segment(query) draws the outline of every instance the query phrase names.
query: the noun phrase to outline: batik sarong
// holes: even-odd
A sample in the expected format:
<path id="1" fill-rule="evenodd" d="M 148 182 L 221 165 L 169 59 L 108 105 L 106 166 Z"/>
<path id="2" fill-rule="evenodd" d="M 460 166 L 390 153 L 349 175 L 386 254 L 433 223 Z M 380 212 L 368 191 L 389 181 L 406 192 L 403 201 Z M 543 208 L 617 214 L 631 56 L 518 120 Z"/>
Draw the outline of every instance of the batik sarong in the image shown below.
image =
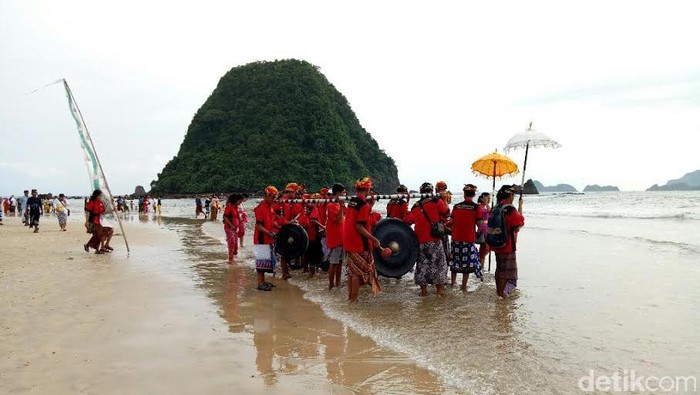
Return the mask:
<path id="1" fill-rule="evenodd" d="M 232 228 L 225 228 L 226 238 L 227 243 L 228 251 L 233 253 L 233 255 L 237 255 L 238 251 L 238 236 L 237 231 Z"/>
<path id="2" fill-rule="evenodd" d="M 419 251 L 414 274 L 414 278 L 415 284 L 422 286 L 430 284 L 433 285 L 443 285 L 447 283 L 447 276 L 448 266 L 442 241 L 432 241 L 419 244 Z"/>
<path id="3" fill-rule="evenodd" d="M 496 253 L 496 263 L 495 280 L 507 280 L 507 282 L 503 293 L 506 298 L 517 286 L 518 273 L 516 255 L 515 253 Z"/>
<path id="4" fill-rule="evenodd" d="M 479 251 L 475 243 L 472 243 L 460 241 L 453 241 L 451 250 L 452 258 L 450 265 L 450 270 L 453 272 L 466 274 L 473 273 L 480 279 L 482 275 L 482 272 L 480 264 Z"/>
<path id="5" fill-rule="evenodd" d="M 376 296 L 381 290 L 379 284 L 373 255 L 371 251 L 367 251 L 358 253 L 346 251 L 346 255 L 349 275 L 360 277 L 361 285 L 368 284 L 371 286 L 373 295 Z"/>

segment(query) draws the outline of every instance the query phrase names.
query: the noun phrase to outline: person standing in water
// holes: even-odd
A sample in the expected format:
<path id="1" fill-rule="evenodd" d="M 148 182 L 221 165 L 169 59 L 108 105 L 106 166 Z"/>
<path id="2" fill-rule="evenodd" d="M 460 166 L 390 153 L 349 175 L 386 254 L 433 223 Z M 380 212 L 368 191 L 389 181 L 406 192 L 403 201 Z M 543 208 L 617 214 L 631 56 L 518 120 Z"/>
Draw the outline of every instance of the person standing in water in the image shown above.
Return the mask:
<path id="1" fill-rule="evenodd" d="M 43 215 L 43 201 L 38 196 L 37 189 L 32 189 L 31 196 L 27 199 L 26 203 L 29 220 L 29 224 L 30 230 L 33 226 L 34 230 L 34 234 L 39 232 L 39 220 L 41 215 Z"/>
<path id="2" fill-rule="evenodd" d="M 483 270 L 486 258 L 490 251 L 489 247 L 485 240 L 490 210 L 491 195 L 487 192 L 484 192 L 479 196 L 478 201 L 479 207 L 477 213 L 477 220 L 480 221 L 478 227 L 476 236 L 477 244 L 479 244 L 479 256 L 481 267 Z"/>
<path id="3" fill-rule="evenodd" d="M 236 255 L 238 254 L 238 244 L 239 214 L 238 209 L 240 204 L 242 203 L 243 197 L 239 194 L 234 193 L 228 197 L 223 215 L 224 229 L 226 236 L 228 251 L 228 264 L 232 264 Z"/>
<path id="4" fill-rule="evenodd" d="M 473 201 L 476 193 L 476 186 L 468 184 L 463 187 L 464 197 L 464 201 L 454 205 L 450 218 L 450 225 L 452 232 L 451 252 L 452 260 L 450 261 L 451 281 L 451 287 L 455 286 L 458 272 L 462 274 L 461 290 L 466 293 L 468 277 L 470 273 L 475 273 L 478 278 L 482 277 L 478 251 L 476 244 L 476 234 L 477 218 L 478 204 Z"/>
<path id="5" fill-rule="evenodd" d="M 273 204 L 278 195 L 278 190 L 273 186 L 268 186 L 264 192 L 264 199 L 254 210 L 256 222 L 254 236 L 254 245 L 253 250 L 255 258 L 257 277 L 257 290 L 264 291 L 271 291 L 274 286 L 272 283 L 265 282 L 265 273 L 273 273 L 276 265 L 276 259 L 273 247 L 276 235 L 275 228 L 275 215 L 273 211 Z"/>
<path id="6" fill-rule="evenodd" d="M 414 274 L 414 282 L 421 287 L 420 297 L 428 296 L 427 286 L 431 284 L 436 286 L 436 292 L 438 296 L 444 296 L 444 287 L 447 282 L 447 275 L 448 265 L 441 235 L 433 233 L 434 224 L 440 223 L 449 213 L 449 209 L 444 201 L 438 197 L 428 197 L 418 200 L 404 220 L 408 224 L 415 224 L 415 232 L 419 245 L 419 251 Z M 420 194 L 433 194 L 433 185 L 426 182 L 421 185 Z"/>
<path id="7" fill-rule="evenodd" d="M 348 204 L 343 231 L 343 246 L 345 250 L 348 264 L 348 296 L 351 303 L 358 300 L 360 285 L 370 284 L 374 297 L 379 293 L 380 289 L 372 250 L 381 248 L 380 241 L 370 233 L 370 207 L 365 198 L 373 186 L 369 176 L 355 182 L 356 196 L 352 198 Z"/>
<path id="8" fill-rule="evenodd" d="M 342 264 L 344 259 L 343 240 L 343 231 L 345 215 L 345 201 L 340 198 L 346 195 L 346 188 L 342 184 L 336 183 L 331 187 L 332 198 L 338 199 L 338 202 L 329 202 L 326 206 L 327 211 L 326 232 L 326 243 L 329 250 L 329 260 L 330 264 L 328 272 L 329 282 L 329 290 L 340 286 L 342 269 Z"/>
<path id="9" fill-rule="evenodd" d="M 496 256 L 496 269 L 495 273 L 496 289 L 498 296 L 506 298 L 514 291 L 517 286 L 518 272 L 516 256 L 516 252 L 517 236 L 520 230 L 524 225 L 524 218 L 521 213 L 522 211 L 522 202 L 521 200 L 517 209 L 512 205 L 515 193 L 515 186 L 511 185 L 503 185 L 497 195 L 498 204 L 491 213 L 491 217 L 502 215 L 507 236 L 506 244 L 501 247 L 497 247 L 491 246 Z M 489 231 L 490 233 L 491 224 L 489 224 Z"/>
<path id="10" fill-rule="evenodd" d="M 196 217 L 197 219 L 200 214 L 204 214 L 203 208 L 202 201 L 200 197 L 196 197 L 195 201 L 196 207 L 195 217 Z M 206 214 L 205 217 L 206 219 Z"/>

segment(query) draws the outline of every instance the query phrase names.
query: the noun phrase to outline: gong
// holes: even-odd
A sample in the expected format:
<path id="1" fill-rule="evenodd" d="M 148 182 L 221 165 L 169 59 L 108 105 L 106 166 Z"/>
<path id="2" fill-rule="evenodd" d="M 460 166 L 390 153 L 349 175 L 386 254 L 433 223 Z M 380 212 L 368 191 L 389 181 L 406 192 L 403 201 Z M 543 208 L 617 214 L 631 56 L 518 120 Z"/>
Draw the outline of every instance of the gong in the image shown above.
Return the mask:
<path id="1" fill-rule="evenodd" d="M 275 248 L 275 252 L 285 258 L 296 258 L 302 256 L 308 247 L 309 241 L 307 233 L 303 227 L 294 223 L 289 223 L 282 226 L 276 236 Z"/>
<path id="2" fill-rule="evenodd" d="M 380 221 L 376 224 L 372 230 L 372 234 L 378 239 L 383 247 L 387 247 L 392 250 L 392 254 L 386 258 L 382 257 L 378 251 L 374 251 L 375 264 L 378 274 L 387 277 L 398 278 L 410 271 L 413 267 L 417 259 L 419 248 L 419 243 L 412 228 L 401 220 L 394 218 L 388 218 Z"/>

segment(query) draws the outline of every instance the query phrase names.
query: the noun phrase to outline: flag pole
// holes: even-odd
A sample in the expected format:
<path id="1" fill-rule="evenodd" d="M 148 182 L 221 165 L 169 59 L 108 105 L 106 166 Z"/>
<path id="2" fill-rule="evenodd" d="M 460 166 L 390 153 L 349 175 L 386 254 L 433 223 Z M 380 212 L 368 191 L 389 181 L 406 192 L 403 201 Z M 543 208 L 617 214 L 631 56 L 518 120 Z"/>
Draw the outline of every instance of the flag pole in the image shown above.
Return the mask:
<path id="1" fill-rule="evenodd" d="M 113 196 L 110 189 L 100 161 L 94 145 L 81 112 L 73 95 L 65 79 L 63 79 L 64 86 L 69 96 L 69 100 L 73 103 L 80 119 L 80 122 L 85 129 L 85 133 L 84 136 L 89 144 L 98 166 L 100 174 L 105 183 L 105 187 L 109 195 L 110 199 L 109 203 L 114 213 L 115 210 L 114 203 L 112 200 Z M 120 230 L 124 239 L 126 248 L 128 253 L 130 252 L 128 241 L 124 231 L 123 225 L 119 215 L 115 213 L 114 215 L 117 220 Z"/>

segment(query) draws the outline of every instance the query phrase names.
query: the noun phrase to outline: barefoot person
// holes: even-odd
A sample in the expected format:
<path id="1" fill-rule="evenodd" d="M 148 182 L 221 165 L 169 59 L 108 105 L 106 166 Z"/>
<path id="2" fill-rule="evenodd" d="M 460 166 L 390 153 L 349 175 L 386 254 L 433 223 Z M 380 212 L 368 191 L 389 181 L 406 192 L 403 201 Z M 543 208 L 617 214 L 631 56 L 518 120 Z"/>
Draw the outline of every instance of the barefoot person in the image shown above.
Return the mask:
<path id="1" fill-rule="evenodd" d="M 451 286 L 454 287 L 456 283 L 457 274 L 462 273 L 461 291 L 466 292 L 469 273 L 475 273 L 478 278 L 482 277 L 478 250 L 476 246 L 476 225 L 482 221 L 477 221 L 478 204 L 473 201 L 476 193 L 476 186 L 468 184 L 463 187 L 464 197 L 464 201 L 457 204 L 452 208 L 450 219 L 450 225 L 452 232 L 451 252 L 452 260 L 450 261 L 451 281 Z"/>
<path id="2" fill-rule="evenodd" d="M 516 252 L 517 236 L 520 229 L 524 224 L 524 218 L 521 213 L 522 211 L 522 200 L 520 206 L 517 210 L 512 204 L 514 199 L 515 189 L 513 185 L 504 185 L 499 191 L 497 195 L 498 204 L 491 213 L 492 218 L 490 218 L 487 240 L 491 241 L 492 226 L 497 222 L 502 223 L 504 232 L 507 236 L 504 246 L 495 246 L 489 243 L 496 256 L 496 269 L 495 273 L 496 289 L 498 296 L 506 299 L 517 286 L 518 272 L 516 256 Z M 493 221 L 495 216 L 498 221 Z"/>
<path id="3" fill-rule="evenodd" d="M 442 235 L 432 230 L 449 214 L 449 209 L 443 200 L 437 197 L 428 197 L 421 199 L 414 205 L 404 221 L 410 224 L 415 223 L 415 231 L 419 244 L 419 251 L 414 276 L 415 283 L 421 287 L 420 296 L 428 296 L 427 285 L 436 285 L 436 291 L 439 296 L 444 296 L 444 286 L 447 282 L 447 273 L 448 267 L 444 248 L 442 244 Z M 420 194 L 433 194 L 433 185 L 426 182 L 421 185 Z"/>
<path id="4" fill-rule="evenodd" d="M 39 229 L 39 220 L 41 215 L 43 215 L 43 201 L 38 196 L 37 189 L 32 189 L 31 193 L 31 197 L 26 200 L 26 211 L 28 212 L 29 224 L 30 230 L 33 226 L 34 230 L 34 233 L 38 233 Z"/>
<path id="5" fill-rule="evenodd" d="M 254 235 L 254 249 L 257 277 L 257 289 L 263 291 L 271 291 L 274 285 L 265 281 L 265 273 L 274 273 L 276 260 L 273 248 L 276 234 L 274 231 L 275 227 L 275 215 L 273 211 L 273 205 L 278 194 L 278 190 L 273 186 L 268 186 L 264 192 L 264 200 L 254 209 L 256 223 Z"/>
<path id="6" fill-rule="evenodd" d="M 372 250 L 376 248 L 381 248 L 379 240 L 370 234 L 370 206 L 365 199 L 372 186 L 371 180 L 367 177 L 356 182 L 355 187 L 357 195 L 348 202 L 343 232 L 343 247 L 346 252 L 348 267 L 348 291 L 350 303 L 358 300 L 360 286 L 366 284 L 370 285 L 375 297 L 380 291 Z"/>
<path id="7" fill-rule="evenodd" d="M 228 264 L 232 264 L 236 255 L 238 254 L 238 233 L 240 222 L 238 208 L 243 199 L 242 195 L 234 193 L 228 197 L 223 215 L 224 229 L 226 236 L 228 251 Z"/>
<path id="8" fill-rule="evenodd" d="M 327 247 L 329 250 L 329 258 L 330 264 L 328 272 L 329 284 L 329 290 L 340 286 L 342 269 L 342 263 L 344 259 L 343 240 L 343 231 L 346 207 L 344 199 L 337 202 L 327 203 L 326 240 Z M 331 188 L 332 197 L 337 199 L 346 195 L 346 188 L 342 184 L 336 183 Z"/>
<path id="9" fill-rule="evenodd" d="M 477 219 L 481 222 L 478 226 L 476 237 L 479 248 L 479 256 L 481 268 L 483 269 L 486 258 L 490 251 L 489 247 L 485 240 L 490 209 L 491 195 L 487 192 L 483 192 L 478 199 L 479 206 L 477 214 Z"/>
<path id="10" fill-rule="evenodd" d="M 322 244 L 320 238 L 320 232 L 326 229 L 320 224 L 318 206 L 314 203 L 308 203 L 306 210 L 306 215 L 303 216 L 303 221 L 299 224 L 304 227 L 307 233 L 309 242 L 308 246 L 304 255 L 304 267 L 308 266 L 309 276 L 310 278 L 314 277 L 317 269 L 319 269 L 323 258 Z M 321 199 L 320 194 L 315 194 L 310 196 L 311 199 Z"/>
<path id="11" fill-rule="evenodd" d="M 58 197 L 54 201 L 54 206 L 56 214 L 61 231 L 66 231 L 67 222 L 68 214 L 68 203 L 66 198 L 64 194 L 60 193 Z"/>
<path id="12" fill-rule="evenodd" d="M 103 195 L 101 190 L 96 189 L 87 202 L 85 209 L 85 214 L 86 218 L 85 227 L 92 236 L 84 248 L 87 253 L 91 247 L 95 250 L 95 254 L 101 254 L 113 250 L 109 245 L 112 235 L 112 227 L 102 227 L 102 215 L 108 213 L 102 199 Z"/>

